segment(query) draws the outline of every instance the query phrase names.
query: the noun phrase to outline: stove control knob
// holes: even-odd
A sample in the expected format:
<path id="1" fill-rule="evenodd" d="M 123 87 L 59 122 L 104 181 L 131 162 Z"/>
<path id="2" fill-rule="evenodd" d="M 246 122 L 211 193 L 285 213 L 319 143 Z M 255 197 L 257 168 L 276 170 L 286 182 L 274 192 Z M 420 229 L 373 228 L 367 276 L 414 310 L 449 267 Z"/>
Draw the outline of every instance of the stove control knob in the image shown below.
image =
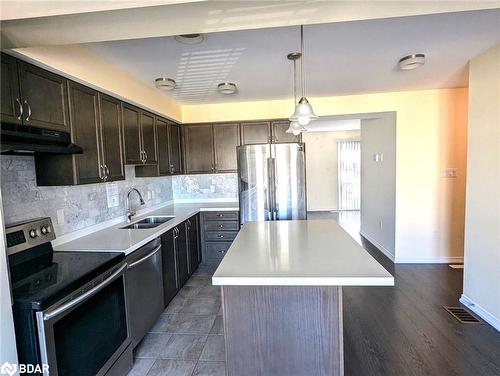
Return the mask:
<path id="1" fill-rule="evenodd" d="M 42 226 L 40 230 L 43 235 L 45 235 L 49 233 L 50 233 L 50 227 L 46 226 Z"/>
<path id="2" fill-rule="evenodd" d="M 31 229 L 29 232 L 29 236 L 32 238 L 36 238 L 38 235 L 36 230 L 35 229 Z"/>

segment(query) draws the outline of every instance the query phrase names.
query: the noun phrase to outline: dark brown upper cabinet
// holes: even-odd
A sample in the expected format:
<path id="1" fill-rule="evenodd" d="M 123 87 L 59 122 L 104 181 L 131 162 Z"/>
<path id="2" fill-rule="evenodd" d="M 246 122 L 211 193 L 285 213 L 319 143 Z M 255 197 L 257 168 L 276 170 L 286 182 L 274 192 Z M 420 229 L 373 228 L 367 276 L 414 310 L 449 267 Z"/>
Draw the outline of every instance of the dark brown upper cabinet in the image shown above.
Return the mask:
<path id="1" fill-rule="evenodd" d="M 267 143 L 271 142 L 271 133 L 270 122 L 266 121 L 256 121 L 254 122 L 242 122 L 241 125 L 242 140 L 242 144 L 256 144 Z"/>
<path id="2" fill-rule="evenodd" d="M 137 177 L 167 176 L 182 173 L 181 162 L 181 137 L 179 125 L 171 122 L 161 117 L 155 116 L 156 141 L 158 165 L 138 165 L 135 169 Z"/>
<path id="3" fill-rule="evenodd" d="M 240 128 L 239 123 L 219 123 L 213 125 L 215 160 L 215 168 L 216 172 L 233 172 L 237 171 L 237 154 L 236 149 L 240 144 Z"/>
<path id="4" fill-rule="evenodd" d="M 170 166 L 172 170 L 172 174 L 180 174 L 183 172 L 182 165 L 182 145 L 181 126 L 178 124 L 171 123 L 169 127 L 169 146 Z"/>
<path id="5" fill-rule="evenodd" d="M 143 164 L 144 156 L 143 157 L 140 123 L 141 110 L 134 106 L 122 102 L 122 111 L 124 140 L 125 160 L 125 164 Z"/>
<path id="6" fill-rule="evenodd" d="M 208 123 L 209 124 L 203 124 L 183 125 L 184 150 L 185 166 L 186 173 L 200 173 L 215 172 L 213 137 L 213 133 L 212 124 Z"/>
<path id="7" fill-rule="evenodd" d="M 23 124 L 31 126 L 66 131 L 70 131 L 69 121 L 67 87 L 67 79 L 22 61 L 18 61 L 18 66 L 20 89 L 24 111 L 24 117 Z"/>
<path id="8" fill-rule="evenodd" d="M 142 110 L 132 105 L 122 102 L 122 108 L 124 132 L 125 160 L 126 164 L 140 165 L 149 164 L 157 164 L 156 134 L 155 130 L 154 115 L 148 112 Z"/>
<path id="9" fill-rule="evenodd" d="M 35 160 L 38 185 L 69 185 L 94 183 L 124 179 L 121 134 L 121 119 L 120 102 L 113 98 L 99 93 L 92 89 L 69 80 L 68 84 L 69 102 L 70 128 L 73 142 L 83 148 L 83 154 L 73 155 L 36 155 Z"/>
<path id="10" fill-rule="evenodd" d="M 105 168 L 106 177 L 106 181 L 125 180 L 123 149 L 122 124 L 121 101 L 105 94 L 99 93 L 100 133 L 101 139 L 102 161 Z"/>
<path id="11" fill-rule="evenodd" d="M 157 151 L 156 141 L 155 120 L 155 116 L 150 113 L 145 111 L 141 111 L 141 128 L 142 148 L 144 159 L 144 164 L 158 164 Z"/>
<path id="12" fill-rule="evenodd" d="M 2 79 L 1 86 L 1 119 L 2 123 L 21 124 L 28 126 L 45 128 L 70 132 L 69 120 L 67 82 L 65 78 L 2 53 L 1 58 L 2 65 L 1 72 Z"/>
<path id="13" fill-rule="evenodd" d="M 170 158 L 169 135 L 170 127 L 168 121 L 160 117 L 156 117 L 156 132 L 157 136 L 158 158 L 158 171 L 161 176 L 167 175 L 171 175 L 172 171 L 170 163 Z"/>
<path id="14" fill-rule="evenodd" d="M 14 124 L 21 124 L 23 120 L 23 111 L 19 88 L 17 68 L 17 59 L 5 54 L 1 54 L 1 64 L 0 85 L 1 89 L 0 98 L 0 111 L 1 121 L 4 122 Z"/>
<path id="15" fill-rule="evenodd" d="M 286 130 L 289 128 L 290 122 L 289 120 L 280 120 L 276 121 L 271 121 L 271 143 L 281 143 L 300 142 L 300 135 L 294 135 L 291 133 L 286 133 Z"/>

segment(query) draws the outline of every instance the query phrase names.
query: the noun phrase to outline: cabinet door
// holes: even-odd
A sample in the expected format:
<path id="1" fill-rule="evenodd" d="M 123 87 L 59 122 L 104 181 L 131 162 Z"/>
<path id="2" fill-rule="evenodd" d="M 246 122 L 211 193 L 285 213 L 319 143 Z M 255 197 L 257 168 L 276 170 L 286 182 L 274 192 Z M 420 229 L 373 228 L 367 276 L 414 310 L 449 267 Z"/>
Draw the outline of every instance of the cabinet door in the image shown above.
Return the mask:
<path id="1" fill-rule="evenodd" d="M 242 140 L 242 144 L 253 144 L 266 143 L 270 142 L 270 122 L 246 122 L 241 124 Z"/>
<path id="2" fill-rule="evenodd" d="M 169 147 L 170 165 L 172 174 L 177 174 L 182 173 L 182 161 L 181 154 L 182 156 L 181 147 L 181 129 L 180 125 L 176 124 L 169 124 Z"/>
<path id="3" fill-rule="evenodd" d="M 176 294 L 180 288 L 180 284 L 178 279 L 177 262 L 174 235 L 174 231 L 170 230 L 161 236 L 162 252 L 163 273 L 164 295 L 164 303 L 166 307 Z"/>
<path id="4" fill-rule="evenodd" d="M 296 142 L 300 142 L 300 135 L 294 135 L 291 133 L 286 133 L 286 131 L 289 127 L 290 121 L 286 120 L 282 120 L 280 121 L 272 121 L 271 126 L 272 134 L 271 139 L 273 143 L 283 143 Z"/>
<path id="5" fill-rule="evenodd" d="M 68 108 L 67 81 L 65 78 L 24 62 L 18 60 L 18 69 L 21 95 L 24 107 L 24 124 L 27 125 L 65 131 L 70 131 Z"/>
<path id="6" fill-rule="evenodd" d="M 214 172 L 214 161 L 212 124 L 197 124 L 195 125 L 187 125 L 183 126 L 184 138 L 184 143 L 185 163 L 186 173 L 195 173 Z"/>
<path id="7" fill-rule="evenodd" d="M 99 139 L 99 134 L 98 97 L 98 93 L 94 90 L 74 82 L 69 82 L 69 95 L 71 130 L 73 142 L 83 148 L 83 154 L 74 156 L 76 165 L 76 182 L 79 184 L 96 183 L 101 181 L 102 167 L 102 158 Z M 72 174 L 72 171 L 68 170 L 66 174 Z"/>
<path id="8" fill-rule="evenodd" d="M 158 154 L 158 169 L 160 175 L 170 175 L 171 171 L 169 157 L 169 139 L 168 135 L 169 131 L 169 125 L 167 121 L 157 116 L 155 119 Z"/>
<path id="9" fill-rule="evenodd" d="M 99 93 L 99 100 L 101 132 L 101 142 L 103 154 L 103 160 L 108 174 L 107 181 L 125 180 L 123 157 L 122 119 L 121 114 L 120 101 L 109 96 Z"/>
<path id="10" fill-rule="evenodd" d="M 0 85 L 1 89 L 0 100 L 0 116 L 1 122 L 17 124 L 22 124 L 22 119 L 21 113 L 22 111 L 21 104 L 22 104 L 19 91 L 19 86 L 17 68 L 17 60 L 9 55 L 1 54 L 1 64 Z"/>
<path id="11" fill-rule="evenodd" d="M 198 267 L 200 261 L 199 258 L 199 237 L 198 216 L 193 216 L 187 220 L 188 239 L 189 251 L 189 274 L 191 275 Z"/>
<path id="12" fill-rule="evenodd" d="M 141 157 L 141 145 L 140 118 L 140 110 L 133 106 L 123 103 L 122 104 L 122 113 L 124 137 L 125 161 L 126 164 L 142 164 Z"/>
<path id="13" fill-rule="evenodd" d="M 180 286 L 182 287 L 189 277 L 188 251 L 187 232 L 186 222 L 184 222 L 175 228 L 178 229 L 175 240 L 178 270 L 178 274 Z"/>
<path id="14" fill-rule="evenodd" d="M 240 145 L 240 128 L 238 123 L 233 123 L 231 124 L 214 124 L 214 137 L 215 159 L 215 168 L 217 172 L 237 172 L 237 158 L 236 147 Z"/>
<path id="15" fill-rule="evenodd" d="M 155 137 L 155 126 L 154 115 L 150 113 L 142 111 L 141 114 L 141 121 L 142 143 L 142 148 L 147 164 L 156 164 L 157 162 L 156 135 Z"/>

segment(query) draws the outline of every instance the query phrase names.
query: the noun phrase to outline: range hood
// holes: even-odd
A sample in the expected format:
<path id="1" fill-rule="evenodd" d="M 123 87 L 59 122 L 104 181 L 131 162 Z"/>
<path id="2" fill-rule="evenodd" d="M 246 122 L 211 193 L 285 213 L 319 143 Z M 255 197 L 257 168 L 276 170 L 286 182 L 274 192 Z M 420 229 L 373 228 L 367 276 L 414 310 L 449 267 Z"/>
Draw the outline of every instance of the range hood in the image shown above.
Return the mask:
<path id="1" fill-rule="evenodd" d="M 18 154 L 22 155 L 45 154 L 83 154 L 83 149 L 71 142 L 71 135 L 67 132 L 21 125 L 13 125 L 2 123 L 0 136 L 1 150 L 1 154 Z"/>

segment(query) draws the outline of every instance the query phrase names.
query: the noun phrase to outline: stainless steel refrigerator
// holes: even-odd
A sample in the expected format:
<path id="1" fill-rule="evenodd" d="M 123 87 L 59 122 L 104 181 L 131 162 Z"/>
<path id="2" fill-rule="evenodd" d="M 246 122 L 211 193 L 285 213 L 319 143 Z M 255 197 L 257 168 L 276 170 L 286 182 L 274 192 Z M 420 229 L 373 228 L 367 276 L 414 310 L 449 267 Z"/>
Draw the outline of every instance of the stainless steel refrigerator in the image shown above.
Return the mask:
<path id="1" fill-rule="evenodd" d="M 241 224 L 250 221 L 305 219 L 307 214 L 306 202 L 305 165 L 305 145 L 301 143 L 284 143 L 282 144 L 267 144 L 245 145 L 237 147 L 240 219 Z"/>

